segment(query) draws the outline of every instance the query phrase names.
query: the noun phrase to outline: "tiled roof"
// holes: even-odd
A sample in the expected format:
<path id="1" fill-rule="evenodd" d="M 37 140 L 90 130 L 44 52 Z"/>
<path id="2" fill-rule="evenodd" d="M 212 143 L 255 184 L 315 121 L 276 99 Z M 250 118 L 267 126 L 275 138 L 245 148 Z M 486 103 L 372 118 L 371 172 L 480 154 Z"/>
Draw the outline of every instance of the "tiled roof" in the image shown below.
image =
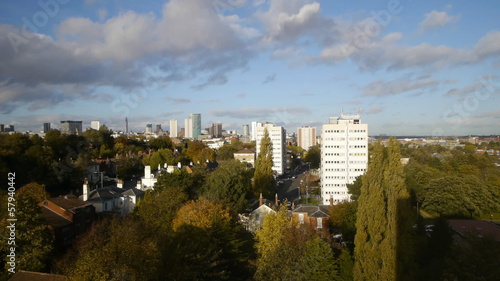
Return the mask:
<path id="1" fill-rule="evenodd" d="M 50 274 L 44 273 L 32 272 L 20 270 L 12 276 L 9 280 L 10 281 L 67 281 L 68 279 L 67 277 L 60 275 Z"/>
<path id="2" fill-rule="evenodd" d="M 140 197 L 144 197 L 145 191 L 140 190 L 136 188 L 131 188 L 127 190 L 126 190 L 120 194 L 124 195 Z"/>
<path id="3" fill-rule="evenodd" d="M 291 212 L 296 213 L 307 213 L 309 217 L 329 217 L 329 214 L 330 206 L 326 205 L 319 205 L 321 206 L 313 205 L 299 205 L 299 206 Z"/>
<path id="4" fill-rule="evenodd" d="M 69 225 L 73 222 L 56 213 L 47 208 L 42 206 L 41 208 L 42 214 L 42 215 L 45 219 L 48 225 L 52 226 L 53 228 L 57 228 Z"/>
<path id="5" fill-rule="evenodd" d="M 104 188 L 99 188 L 92 191 L 90 193 L 88 197 L 88 202 L 102 202 L 115 199 L 116 198 L 122 197 L 121 190 L 115 187 L 102 187 Z"/>
<path id="6" fill-rule="evenodd" d="M 235 154 L 255 154 L 255 151 L 245 148 L 245 149 L 240 150 L 236 152 L 233 153 Z"/>
<path id="7" fill-rule="evenodd" d="M 500 227 L 494 224 L 487 221 L 481 220 L 448 220 L 448 223 L 453 230 L 463 237 L 467 234 L 474 234 L 482 236 L 492 236 L 496 241 L 500 241 Z"/>
<path id="8" fill-rule="evenodd" d="M 83 201 L 76 196 L 74 195 L 64 195 L 66 196 L 61 196 L 48 199 L 48 200 L 62 208 L 68 211 L 70 211 L 76 208 L 84 207 L 90 205 L 89 203 Z"/>

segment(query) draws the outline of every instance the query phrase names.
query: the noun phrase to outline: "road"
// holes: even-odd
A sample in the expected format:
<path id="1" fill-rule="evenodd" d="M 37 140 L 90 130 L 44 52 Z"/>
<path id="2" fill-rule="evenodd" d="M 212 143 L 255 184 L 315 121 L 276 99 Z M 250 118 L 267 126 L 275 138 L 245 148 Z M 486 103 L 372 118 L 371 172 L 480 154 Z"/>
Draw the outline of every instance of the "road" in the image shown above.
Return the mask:
<path id="1" fill-rule="evenodd" d="M 300 176 L 308 171 L 308 167 L 307 164 L 298 168 L 296 172 L 289 177 L 291 178 L 281 179 L 282 183 L 278 185 L 278 197 L 281 203 L 286 199 L 290 202 L 294 202 L 296 206 L 299 199 L 299 192 Z M 278 183 L 280 180 L 278 178 Z"/>

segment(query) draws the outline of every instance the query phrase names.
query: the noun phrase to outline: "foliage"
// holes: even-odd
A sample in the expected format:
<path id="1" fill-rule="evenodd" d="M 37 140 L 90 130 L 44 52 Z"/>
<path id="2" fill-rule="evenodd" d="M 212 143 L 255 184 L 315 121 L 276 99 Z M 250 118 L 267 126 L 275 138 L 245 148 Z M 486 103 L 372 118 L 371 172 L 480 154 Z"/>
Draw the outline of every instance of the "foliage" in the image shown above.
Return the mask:
<path id="1" fill-rule="evenodd" d="M 149 143 L 150 148 L 157 150 L 163 149 L 167 149 L 171 150 L 173 148 L 173 144 L 169 136 L 161 136 L 157 138 L 155 138 L 150 140 Z"/>
<path id="2" fill-rule="evenodd" d="M 321 156 L 321 152 L 319 147 L 315 146 L 311 146 L 307 151 L 304 157 L 304 162 L 311 163 L 311 168 L 316 169 L 320 167 Z"/>
<path id="3" fill-rule="evenodd" d="M 105 219 L 94 225 L 90 231 L 79 240 L 73 250 L 68 253 L 59 263 L 57 267 L 59 272 L 68 276 L 73 280 L 159 280 L 159 271 L 160 253 L 157 243 L 157 239 L 153 233 L 149 233 L 141 222 L 130 218 L 124 218 L 114 217 L 109 219 Z"/>
<path id="4" fill-rule="evenodd" d="M 223 161 L 216 170 L 207 175 L 204 185 L 203 184 L 201 195 L 212 201 L 220 203 L 237 212 L 242 212 L 246 209 L 247 202 L 246 200 L 251 191 L 251 180 L 252 172 L 245 163 L 242 163 L 236 160 Z"/>
<path id="5" fill-rule="evenodd" d="M 173 228 L 175 232 L 178 229 L 183 225 L 188 225 L 203 229 L 211 228 L 230 223 L 231 219 L 228 209 L 226 209 L 221 205 L 209 201 L 203 198 L 200 198 L 196 201 L 190 201 L 178 210 L 175 218 L 173 221 Z"/>
<path id="6" fill-rule="evenodd" d="M 370 279 L 381 280 L 406 280 L 412 279 L 412 261 L 413 253 L 411 249 L 410 235 L 411 227 L 409 195 L 405 185 L 403 170 L 400 159 L 399 143 L 394 139 L 390 139 L 386 150 L 379 142 L 374 146 L 372 160 L 364 177 L 358 204 L 358 210 L 356 226 L 354 280 L 366 280 Z"/>
<path id="7" fill-rule="evenodd" d="M 272 152 L 272 143 L 268 132 L 266 128 L 264 131 L 264 136 L 261 140 L 260 146 L 260 150 L 256 160 L 255 167 L 255 171 L 253 181 L 254 195 L 258 196 L 261 192 L 264 197 L 270 198 L 274 192 L 275 187 L 276 185 L 272 168 L 273 167 Z"/>
<path id="8" fill-rule="evenodd" d="M 349 202 L 347 201 L 343 201 L 333 206 L 330 211 L 330 222 L 333 226 L 337 227 L 342 234 L 343 240 L 353 242 L 356 232 L 356 215 L 358 207 L 358 203 L 354 201 Z"/>
<path id="9" fill-rule="evenodd" d="M 48 266 L 52 258 L 53 248 L 53 238 L 50 230 L 42 216 L 40 207 L 37 205 L 40 194 L 36 191 L 40 191 L 37 185 L 33 184 L 29 186 L 21 187 L 15 197 L 15 223 L 15 240 L 16 272 L 20 270 L 35 271 L 42 272 L 48 270 Z M 7 263 L 8 258 L 7 255 L 10 254 L 10 249 L 13 245 L 8 244 L 8 234 L 6 230 L 4 235 L 0 236 L 0 252 L 4 261 L 5 268 L 10 267 Z M 0 227 L 5 230 L 12 223 L 3 219 L 0 224 Z"/>
<path id="10" fill-rule="evenodd" d="M 186 155 L 191 159 L 193 163 L 204 163 L 207 161 L 214 161 L 215 159 L 215 151 L 212 149 L 206 146 L 203 142 L 197 141 L 191 141 L 193 142 L 189 142 L 188 147 L 186 151 Z"/>
<path id="11" fill-rule="evenodd" d="M 475 218 L 480 217 L 483 212 L 494 210 L 498 210 L 499 204 L 494 198 L 498 198 L 498 194 L 490 187 L 476 177 L 469 175 L 464 175 L 460 176 L 451 174 L 431 180 L 428 187 L 423 190 L 423 202 L 422 207 L 427 211 L 450 217 L 466 217 Z"/>
<path id="12" fill-rule="evenodd" d="M 334 280 L 338 277 L 336 260 L 333 253 L 332 249 L 329 244 L 318 237 L 313 238 L 313 239 L 306 242 L 305 263 L 306 263 L 304 272 L 305 274 L 306 280 L 315 280 L 319 281 L 322 280 L 327 281 Z"/>
<path id="13" fill-rule="evenodd" d="M 338 259 L 339 274 L 338 279 L 340 281 L 353 281 L 353 274 L 354 262 L 348 248 L 343 248 L 340 255 Z"/>
<path id="14" fill-rule="evenodd" d="M 358 176 L 357 176 L 352 184 L 347 184 L 348 192 L 351 196 L 350 197 L 351 200 L 356 201 L 358 200 L 361 193 L 362 181 L 362 175 Z"/>

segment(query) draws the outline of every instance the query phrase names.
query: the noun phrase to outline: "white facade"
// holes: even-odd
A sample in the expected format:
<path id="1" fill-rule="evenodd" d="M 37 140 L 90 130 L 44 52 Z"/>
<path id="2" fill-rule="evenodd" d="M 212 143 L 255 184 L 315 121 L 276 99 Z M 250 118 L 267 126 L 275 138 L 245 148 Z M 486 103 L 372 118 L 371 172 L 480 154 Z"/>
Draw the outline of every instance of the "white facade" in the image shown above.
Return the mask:
<path id="1" fill-rule="evenodd" d="M 356 177 L 365 173 L 368 162 L 368 124 L 361 124 L 360 115 L 343 115 L 342 113 L 340 117 L 331 117 L 329 124 L 322 125 L 321 160 L 321 194 L 325 205 L 330 203 L 330 198 L 332 195 L 335 204 L 345 200 L 349 200 L 350 196 L 346 185 L 353 183 Z"/>
<path id="2" fill-rule="evenodd" d="M 316 127 L 312 127 L 307 126 L 299 128 L 298 129 L 297 140 L 298 146 L 303 148 L 304 150 L 308 150 L 311 146 L 315 146 L 316 144 Z"/>
<path id="3" fill-rule="evenodd" d="M 100 121 L 94 120 L 95 121 L 91 121 L 91 129 L 98 130 L 99 130 L 100 126 Z"/>
<path id="4" fill-rule="evenodd" d="M 257 137 L 257 129 L 258 127 L 262 127 L 263 123 L 259 122 L 255 122 L 255 121 L 251 123 L 251 141 L 255 141 Z"/>
<path id="5" fill-rule="evenodd" d="M 256 148 L 257 158 L 260 151 L 260 144 L 261 140 L 264 136 L 265 129 L 267 129 L 273 147 L 272 151 L 273 165 L 272 169 L 279 175 L 284 174 L 286 166 L 286 133 L 284 128 L 280 126 L 276 126 L 273 124 L 266 124 L 258 123 L 263 125 L 260 127 L 256 127 Z"/>
<path id="6" fill-rule="evenodd" d="M 185 133 L 184 138 L 193 138 L 193 120 L 190 118 L 184 120 L 185 124 Z"/>
<path id="7" fill-rule="evenodd" d="M 170 137 L 176 138 L 178 135 L 178 121 L 175 119 L 171 120 L 170 121 L 170 129 L 169 127 L 170 133 Z"/>

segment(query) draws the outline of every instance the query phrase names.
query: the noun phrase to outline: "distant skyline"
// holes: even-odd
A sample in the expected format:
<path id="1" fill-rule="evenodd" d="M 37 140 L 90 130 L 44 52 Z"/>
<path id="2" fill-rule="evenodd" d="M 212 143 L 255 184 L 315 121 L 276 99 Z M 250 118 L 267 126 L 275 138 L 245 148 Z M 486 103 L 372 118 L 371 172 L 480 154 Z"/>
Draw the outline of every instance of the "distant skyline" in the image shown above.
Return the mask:
<path id="1" fill-rule="evenodd" d="M 191 113 L 201 113 L 202 129 L 220 121 L 224 130 L 242 131 L 242 126 L 253 121 L 271 122 L 295 133 L 300 126 L 316 126 L 318 135 L 331 117 L 360 110 L 362 122 L 369 125 L 369 135 L 500 135 L 500 1 L 413 1 L 407 0 L 361 1 L 253 0 L 224 0 L 118 1 L 96 0 L 75 1 L 61 0 L 21 1 L 0 1 L 0 124 L 14 125 L 17 131 L 43 131 L 43 123 L 51 123 L 53 128 L 59 129 L 61 119 L 82 121 L 85 129 L 93 119 L 115 130 L 125 131 L 125 116 L 131 131 L 144 131 L 147 124 L 161 124 L 164 130 L 169 130 L 169 119 L 179 119 L 179 129 Z"/>

